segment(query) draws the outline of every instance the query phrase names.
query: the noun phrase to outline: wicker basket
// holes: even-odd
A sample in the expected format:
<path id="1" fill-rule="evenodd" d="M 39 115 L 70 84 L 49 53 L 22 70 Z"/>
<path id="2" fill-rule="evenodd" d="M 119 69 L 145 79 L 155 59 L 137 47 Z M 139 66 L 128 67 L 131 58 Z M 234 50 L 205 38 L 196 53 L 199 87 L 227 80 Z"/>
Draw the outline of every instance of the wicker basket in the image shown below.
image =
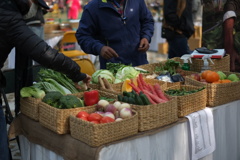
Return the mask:
<path id="1" fill-rule="evenodd" d="M 21 113 L 22 113 L 32 119 L 36 121 L 40 120 L 39 119 L 39 106 L 38 106 L 41 101 L 41 99 L 40 99 L 29 97 L 25 98 L 21 98 L 20 101 L 20 105 Z"/>
<path id="2" fill-rule="evenodd" d="M 69 123 L 68 119 L 70 115 L 75 115 L 80 111 L 85 110 L 89 112 L 91 112 L 95 111 L 95 106 L 91 106 L 83 107 L 68 109 L 59 109 L 51 106 L 43 102 L 40 102 L 39 105 L 39 120 L 40 124 L 49 129 L 59 134 L 64 134 L 69 133 Z M 106 97 L 107 98 L 111 98 L 115 100 L 117 97 L 116 95 L 104 92 L 105 91 L 99 91 L 100 96 Z M 79 97 L 81 97 L 83 96 L 83 92 L 78 92 L 80 93 L 73 94 Z"/>
<path id="3" fill-rule="evenodd" d="M 138 116 L 136 112 L 133 113 L 135 114 L 131 117 L 120 121 L 102 124 L 97 124 L 93 123 L 77 118 L 74 116 L 70 116 L 70 133 L 72 137 L 86 143 L 87 144 L 93 147 L 97 147 L 102 145 L 108 143 L 115 141 L 134 135 L 138 133 Z"/>
<path id="4" fill-rule="evenodd" d="M 239 100 L 240 98 L 240 82 L 221 83 L 219 84 L 203 83 L 199 81 L 197 81 L 189 77 L 186 77 L 185 82 L 185 84 L 203 87 L 204 86 L 206 86 L 207 92 L 207 106 L 212 107 L 228 103 L 232 101 Z M 234 72 L 223 72 L 227 75 L 228 75 Z M 239 78 L 240 76 L 240 74 L 236 73 L 235 73 Z"/>
<path id="5" fill-rule="evenodd" d="M 220 71 L 225 71 L 229 72 L 230 70 L 230 55 L 226 54 L 228 55 L 225 56 L 221 59 L 213 59 L 211 60 L 215 63 L 213 64 L 210 62 L 209 61 L 209 65 L 211 69 L 211 70 Z M 192 71 L 197 72 L 201 72 L 201 69 L 203 65 L 203 60 L 200 58 L 192 58 L 192 63 L 190 63 L 190 67 Z M 173 60 L 178 61 L 182 64 L 183 64 L 183 60 L 178 57 L 174 57 Z"/>
<path id="6" fill-rule="evenodd" d="M 114 84 L 113 83 L 112 88 L 115 90 L 113 91 L 112 91 L 108 89 L 104 89 L 101 87 L 100 87 L 103 91 L 115 94 L 119 95 L 117 94 L 122 94 L 122 89 L 123 81 L 122 83 Z M 168 87 L 167 82 L 156 80 L 158 79 L 152 79 L 144 78 L 144 81 L 149 84 L 153 85 L 153 84 L 157 83 L 162 87 L 160 88 L 164 89 Z M 176 84 L 171 84 L 174 85 L 180 85 L 180 83 L 174 83 Z"/>
<path id="7" fill-rule="evenodd" d="M 203 109 L 206 107 L 207 99 L 207 90 L 205 89 L 201 90 L 201 91 L 186 95 L 182 96 L 172 96 L 177 98 L 178 113 L 178 117 L 183 117 L 189 114 Z M 167 89 L 167 90 L 172 89 L 183 89 L 183 88 L 188 91 L 199 89 L 202 87 L 200 87 L 189 85 L 180 85 L 178 86 L 174 86 Z"/>
<path id="8" fill-rule="evenodd" d="M 65 134 L 69 133 L 69 117 L 70 115 L 74 115 L 74 116 L 79 112 L 83 110 L 88 110 L 92 111 L 95 110 L 95 106 L 82 107 L 69 109 L 59 109 L 51 106 L 43 102 L 40 102 L 39 105 L 39 120 L 40 124 L 58 134 Z"/>
<path id="9" fill-rule="evenodd" d="M 170 98 L 170 100 L 168 102 L 151 105 L 133 105 L 133 107 L 132 108 L 137 111 L 138 115 L 138 130 L 141 131 L 145 131 L 160 127 L 170 124 L 177 121 L 178 120 L 177 111 L 177 100 L 174 96 L 173 98 Z"/>

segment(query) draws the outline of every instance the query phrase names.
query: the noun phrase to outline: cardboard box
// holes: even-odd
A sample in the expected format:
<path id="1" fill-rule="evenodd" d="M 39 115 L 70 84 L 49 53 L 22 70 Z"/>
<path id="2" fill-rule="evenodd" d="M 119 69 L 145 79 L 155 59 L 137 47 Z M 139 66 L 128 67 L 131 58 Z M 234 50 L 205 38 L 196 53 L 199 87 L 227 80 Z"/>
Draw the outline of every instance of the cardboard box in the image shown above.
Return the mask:
<path id="1" fill-rule="evenodd" d="M 169 53 L 168 52 L 168 43 L 166 42 L 164 43 L 159 43 L 158 46 L 158 53 L 165 54 Z"/>

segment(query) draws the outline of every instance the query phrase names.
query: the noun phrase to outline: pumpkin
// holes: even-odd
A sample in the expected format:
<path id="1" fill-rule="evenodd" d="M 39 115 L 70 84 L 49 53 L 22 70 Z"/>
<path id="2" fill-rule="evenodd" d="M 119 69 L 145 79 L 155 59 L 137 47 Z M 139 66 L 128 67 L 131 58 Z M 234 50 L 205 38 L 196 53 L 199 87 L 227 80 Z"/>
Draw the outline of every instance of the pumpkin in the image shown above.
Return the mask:
<path id="1" fill-rule="evenodd" d="M 212 83 L 220 80 L 220 77 L 218 73 L 213 71 L 211 71 L 207 73 L 206 76 L 205 80 L 209 83 Z"/>
<path id="2" fill-rule="evenodd" d="M 132 87 L 128 84 L 132 82 L 131 81 L 130 79 L 127 79 L 123 82 L 122 87 L 122 93 L 124 91 L 131 92 L 132 91 Z"/>

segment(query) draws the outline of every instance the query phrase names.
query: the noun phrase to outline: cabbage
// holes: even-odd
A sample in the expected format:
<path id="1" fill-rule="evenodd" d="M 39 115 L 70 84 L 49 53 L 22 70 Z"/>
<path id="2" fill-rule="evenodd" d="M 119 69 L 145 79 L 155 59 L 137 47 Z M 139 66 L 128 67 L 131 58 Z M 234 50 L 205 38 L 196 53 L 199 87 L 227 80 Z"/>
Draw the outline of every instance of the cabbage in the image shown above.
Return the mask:
<path id="1" fill-rule="evenodd" d="M 106 81 L 107 79 L 109 83 L 113 83 L 115 80 L 115 78 L 113 74 L 108 70 L 104 69 L 99 69 L 101 70 L 98 70 L 92 74 L 92 82 L 95 83 L 99 83 L 98 80 L 98 76 L 99 76 L 106 79 Z"/>
<path id="2" fill-rule="evenodd" d="M 127 79 L 131 79 L 137 77 L 139 75 L 140 71 L 137 71 L 134 67 L 130 66 L 124 66 L 120 68 L 119 68 L 116 74 L 115 78 L 116 78 L 114 82 L 115 83 L 119 83 L 125 81 Z"/>

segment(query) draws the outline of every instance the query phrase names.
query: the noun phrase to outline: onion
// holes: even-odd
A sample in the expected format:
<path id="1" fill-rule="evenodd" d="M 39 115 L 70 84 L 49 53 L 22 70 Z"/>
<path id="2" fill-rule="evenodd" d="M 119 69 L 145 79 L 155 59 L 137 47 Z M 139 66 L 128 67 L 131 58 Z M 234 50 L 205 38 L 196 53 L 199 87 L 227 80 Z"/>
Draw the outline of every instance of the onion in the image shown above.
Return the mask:
<path id="1" fill-rule="evenodd" d="M 114 114 L 116 113 L 117 109 L 113 104 L 108 104 L 105 108 L 105 112 L 110 112 Z"/>
<path id="2" fill-rule="evenodd" d="M 114 121 L 119 121 L 124 120 L 122 118 L 118 118 Z"/>
<path id="3" fill-rule="evenodd" d="M 127 103 L 123 103 L 119 106 L 118 110 L 120 111 L 124 108 L 131 108 L 131 106 Z"/>
<path id="4" fill-rule="evenodd" d="M 105 109 L 105 107 L 110 103 L 106 100 L 99 100 L 97 105 L 98 105 L 104 109 Z"/>
<path id="5" fill-rule="evenodd" d="M 105 113 L 101 111 L 97 111 L 94 113 L 100 114 L 98 115 L 104 116 Z"/>
<path id="6" fill-rule="evenodd" d="M 117 101 L 115 101 L 113 105 L 119 110 L 118 108 L 121 106 L 121 102 Z"/>
<path id="7" fill-rule="evenodd" d="M 121 109 L 120 113 L 120 117 L 123 119 L 124 119 L 128 118 L 132 116 L 132 110 L 129 108 L 125 108 Z"/>
<path id="8" fill-rule="evenodd" d="M 111 112 L 105 112 L 104 115 L 104 117 L 107 116 L 111 118 L 115 119 L 115 117 L 113 113 Z"/>

